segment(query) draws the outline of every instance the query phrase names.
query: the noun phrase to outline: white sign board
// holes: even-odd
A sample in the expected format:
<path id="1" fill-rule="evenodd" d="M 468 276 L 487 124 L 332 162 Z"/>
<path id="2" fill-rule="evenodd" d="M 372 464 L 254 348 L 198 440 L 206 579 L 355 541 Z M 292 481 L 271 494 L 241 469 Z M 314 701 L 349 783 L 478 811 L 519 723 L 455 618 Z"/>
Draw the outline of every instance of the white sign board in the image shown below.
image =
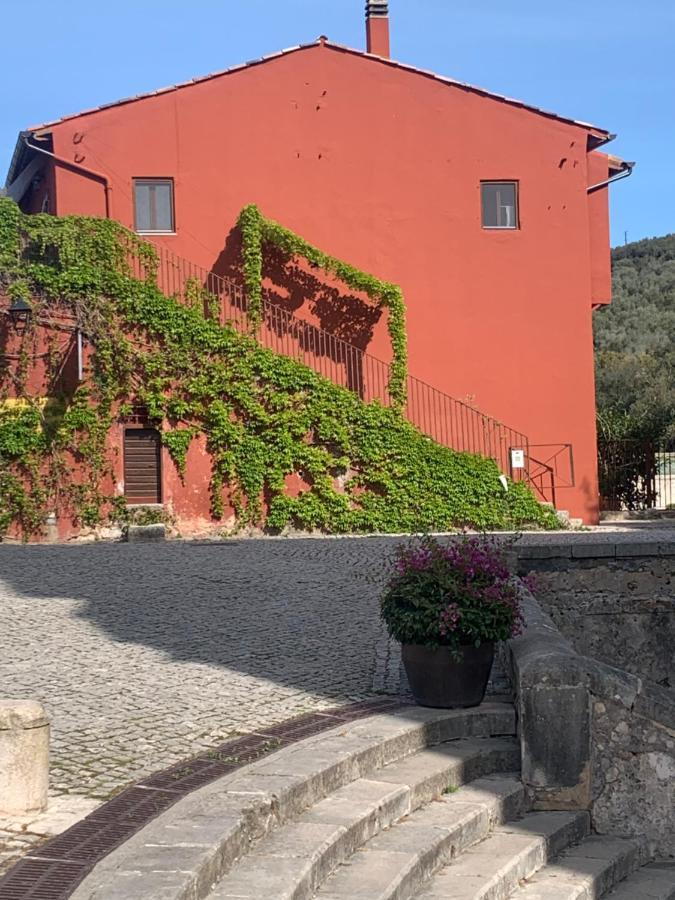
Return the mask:
<path id="1" fill-rule="evenodd" d="M 525 451 L 522 449 L 511 449 L 511 469 L 521 469 L 525 468 Z"/>

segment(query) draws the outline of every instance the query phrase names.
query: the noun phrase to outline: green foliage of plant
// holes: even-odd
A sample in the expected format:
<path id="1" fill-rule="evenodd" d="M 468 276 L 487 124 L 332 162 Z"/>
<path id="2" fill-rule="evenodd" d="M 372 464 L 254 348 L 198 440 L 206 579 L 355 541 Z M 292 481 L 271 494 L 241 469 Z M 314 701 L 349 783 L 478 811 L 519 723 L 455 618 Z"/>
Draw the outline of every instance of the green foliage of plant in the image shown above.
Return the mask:
<path id="1" fill-rule="evenodd" d="M 243 209 L 239 217 L 239 224 L 242 235 L 242 245 L 244 276 L 249 306 L 249 313 L 254 329 L 260 325 L 262 318 L 262 275 L 263 247 L 266 242 L 276 246 L 288 257 L 299 257 L 335 276 L 353 290 L 365 293 L 369 298 L 388 309 L 388 328 L 393 354 L 388 388 L 393 403 L 399 408 L 404 408 L 407 391 L 407 342 L 405 316 L 405 303 L 401 289 L 395 284 L 381 280 L 321 251 L 290 230 L 263 216 L 257 206 L 249 205 Z"/>
<path id="2" fill-rule="evenodd" d="M 0 483 L 0 535 L 14 522 L 28 535 L 39 529 L 47 511 L 68 509 L 75 520 L 87 524 L 125 519 L 124 501 L 106 494 L 101 485 L 112 480 L 107 440 L 111 426 L 135 406 L 145 406 L 152 421 L 162 428 L 162 439 L 179 471 L 184 472 L 188 450 L 195 435 L 203 435 L 211 464 L 211 508 L 215 520 L 223 516 L 226 498 L 233 505 L 239 527 L 319 529 L 331 533 L 445 530 L 466 526 L 477 528 L 557 527 L 555 514 L 540 505 L 523 485 L 513 483 L 506 493 L 499 482 L 499 470 L 492 460 L 454 451 L 434 443 L 411 425 L 399 410 L 361 401 L 355 394 L 328 381 L 296 361 L 265 350 L 254 339 L 215 322 L 200 295 L 187 307 L 162 294 L 156 285 L 154 251 L 115 222 L 78 217 L 16 216 L 12 202 L 0 199 L 0 218 L 5 224 L 5 247 L 20 246 L 17 263 L 0 274 L 6 283 L 27 283 L 34 312 L 32 328 L 57 310 L 75 319 L 93 350 L 90 378 L 65 400 L 48 428 L 36 429 L 22 415 L 6 429 L 5 444 L 12 449 Z M 296 498 L 287 491 L 288 478 L 299 479 L 304 486 Z M 0 383 L 0 402 L 8 393 L 7 378 Z M 33 340 L 30 328 L 23 341 Z"/>
<path id="3" fill-rule="evenodd" d="M 10 471 L 0 462 L 0 538 L 6 533 L 13 524 L 17 525 L 25 536 L 39 531 L 44 521 L 43 503 L 44 497 L 39 491 L 27 491 L 22 478 Z"/>
<path id="4" fill-rule="evenodd" d="M 29 285 L 24 280 L 18 280 L 9 284 L 7 290 L 7 294 L 10 300 L 23 300 L 29 303 L 31 294 Z"/>
<path id="5" fill-rule="evenodd" d="M 21 218 L 21 212 L 16 204 L 9 202 L 1 202 L 0 207 L 0 278 L 10 276 L 15 272 L 18 265 L 21 246 L 19 222 Z"/>
<path id="6" fill-rule="evenodd" d="M 417 542 L 399 546 L 393 565 L 393 571 L 381 599 L 381 615 L 391 636 L 402 643 L 449 648 L 457 654 L 462 646 L 504 641 L 520 633 L 522 626 L 518 581 L 511 576 L 504 548 L 491 539 L 477 536 L 457 539 L 445 546 L 428 534 Z"/>
<path id="7" fill-rule="evenodd" d="M 195 433 L 193 428 L 182 428 L 162 432 L 161 437 L 162 443 L 166 446 L 173 461 L 182 477 L 185 473 L 187 453 Z M 186 406 L 185 413 L 189 411 Z"/>
<path id="8" fill-rule="evenodd" d="M 127 526 L 132 525 L 142 526 L 158 524 L 165 524 L 172 521 L 166 510 L 162 508 L 144 506 L 129 508 L 125 503 L 124 507 L 120 507 L 117 512 L 116 521 L 121 523 Z"/>
<path id="9" fill-rule="evenodd" d="M 6 462 L 24 457 L 42 448 L 45 440 L 42 428 L 42 419 L 39 409 L 35 406 L 0 407 L 0 462 Z"/>
<path id="10" fill-rule="evenodd" d="M 252 330 L 257 330 L 262 322 L 262 215 L 256 205 L 248 205 L 241 211 L 238 221 L 242 237 L 243 274 L 247 298 L 247 312 Z"/>
<path id="11" fill-rule="evenodd" d="M 206 289 L 198 279 L 193 277 L 186 280 L 184 288 L 184 302 L 195 310 L 199 311 L 212 318 L 217 318 L 220 306 L 220 302 L 218 297 Z"/>
<path id="12" fill-rule="evenodd" d="M 596 383 L 599 433 L 606 440 L 617 439 L 666 440 L 675 438 L 675 234 L 632 243 L 612 250 L 613 276 L 613 301 L 608 307 L 597 311 L 594 316 L 596 359 Z"/>

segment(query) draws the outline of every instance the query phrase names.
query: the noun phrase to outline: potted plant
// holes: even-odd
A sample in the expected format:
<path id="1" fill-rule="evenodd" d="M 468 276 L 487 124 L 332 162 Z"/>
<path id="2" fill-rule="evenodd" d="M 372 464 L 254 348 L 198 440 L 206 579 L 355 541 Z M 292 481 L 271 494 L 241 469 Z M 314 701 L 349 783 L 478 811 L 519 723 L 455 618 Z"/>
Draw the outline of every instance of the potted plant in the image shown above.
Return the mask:
<path id="1" fill-rule="evenodd" d="M 510 573 L 504 550 L 493 541 L 482 537 L 462 538 L 443 545 L 431 537 L 424 537 L 418 543 L 398 547 L 392 572 L 381 601 L 381 614 L 390 635 L 401 643 L 403 662 L 413 696 L 420 705 L 447 708 L 477 706 L 484 698 L 493 660 L 495 642 L 507 640 L 521 632 L 522 620 L 519 599 L 519 582 Z"/>

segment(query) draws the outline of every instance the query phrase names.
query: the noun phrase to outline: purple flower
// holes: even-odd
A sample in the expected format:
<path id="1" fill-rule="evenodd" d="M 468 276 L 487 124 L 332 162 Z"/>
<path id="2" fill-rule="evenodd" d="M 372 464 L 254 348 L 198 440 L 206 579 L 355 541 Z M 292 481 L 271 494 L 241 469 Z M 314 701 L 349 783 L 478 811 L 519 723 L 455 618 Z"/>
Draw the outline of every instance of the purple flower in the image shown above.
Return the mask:
<path id="1" fill-rule="evenodd" d="M 447 636 L 448 632 L 453 632 L 457 630 L 462 615 L 457 603 L 450 603 L 445 609 L 441 611 L 439 629 L 442 636 Z"/>
<path id="2" fill-rule="evenodd" d="M 393 635 L 404 642 L 420 643 L 437 641 L 446 646 L 457 647 L 464 642 L 504 640 L 521 633 L 523 627 L 519 598 L 519 583 L 510 572 L 502 546 L 498 542 L 472 536 L 453 540 L 446 545 L 428 536 L 413 544 L 399 548 L 382 604 L 383 615 Z"/>
<path id="3" fill-rule="evenodd" d="M 534 573 L 529 573 L 520 579 L 525 588 L 531 593 L 535 593 L 538 588 L 538 579 Z"/>

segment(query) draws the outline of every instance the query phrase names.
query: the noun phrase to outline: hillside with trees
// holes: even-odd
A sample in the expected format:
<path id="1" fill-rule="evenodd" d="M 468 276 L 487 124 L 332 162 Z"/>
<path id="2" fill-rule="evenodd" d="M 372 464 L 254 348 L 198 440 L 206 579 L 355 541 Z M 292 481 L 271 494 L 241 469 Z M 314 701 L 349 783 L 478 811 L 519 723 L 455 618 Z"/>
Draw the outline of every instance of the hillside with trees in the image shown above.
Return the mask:
<path id="1" fill-rule="evenodd" d="M 613 278 L 613 303 L 594 314 L 598 416 L 599 434 L 606 438 L 675 439 L 675 233 L 663 237 L 648 239 L 615 248 L 612 252 Z"/>

